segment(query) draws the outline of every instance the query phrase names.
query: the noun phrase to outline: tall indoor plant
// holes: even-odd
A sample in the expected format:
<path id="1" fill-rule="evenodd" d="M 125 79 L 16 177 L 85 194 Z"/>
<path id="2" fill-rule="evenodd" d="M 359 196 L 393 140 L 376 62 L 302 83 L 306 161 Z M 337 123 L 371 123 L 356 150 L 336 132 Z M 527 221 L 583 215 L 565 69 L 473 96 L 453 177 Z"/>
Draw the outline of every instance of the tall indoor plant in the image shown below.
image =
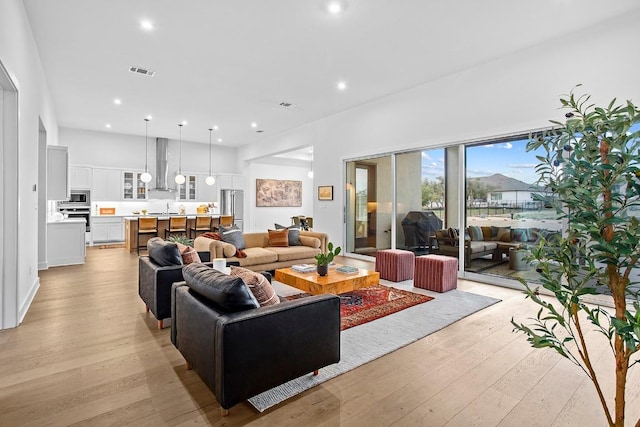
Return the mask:
<path id="1" fill-rule="evenodd" d="M 566 112 L 564 121 L 551 121 L 556 128 L 533 139 L 528 145 L 528 150 L 543 148 L 547 154 L 538 157 L 539 184 L 550 191 L 550 195 L 539 197 L 555 208 L 558 216 L 568 224 L 567 232 L 559 239 L 541 240 L 533 251 L 533 258 L 537 261 L 543 287 L 552 293 L 555 299 L 540 296 L 536 290 L 525 283 L 527 297 L 540 306 L 537 316 L 525 324 L 512 321 L 516 331 L 523 332 L 533 347 L 551 348 L 577 365 L 586 373 L 594 385 L 609 425 L 623 427 L 625 416 L 625 394 L 628 369 L 639 361 L 637 352 L 640 348 L 640 308 L 637 292 L 632 291 L 631 274 L 637 269 L 640 256 L 640 224 L 638 218 L 627 214 L 640 205 L 640 132 L 632 130 L 640 127 L 640 110 L 631 102 L 617 105 L 615 99 L 606 106 L 600 107 L 590 103 L 590 95 L 576 96 L 573 91 L 559 100 Z M 612 410 L 604 394 L 590 351 L 594 338 L 603 337 L 608 340 L 615 359 L 615 396 Z M 608 310 L 586 304 L 583 297 L 597 293 L 597 287 L 608 290 L 614 309 Z M 603 334 L 586 335 L 589 324 Z"/>

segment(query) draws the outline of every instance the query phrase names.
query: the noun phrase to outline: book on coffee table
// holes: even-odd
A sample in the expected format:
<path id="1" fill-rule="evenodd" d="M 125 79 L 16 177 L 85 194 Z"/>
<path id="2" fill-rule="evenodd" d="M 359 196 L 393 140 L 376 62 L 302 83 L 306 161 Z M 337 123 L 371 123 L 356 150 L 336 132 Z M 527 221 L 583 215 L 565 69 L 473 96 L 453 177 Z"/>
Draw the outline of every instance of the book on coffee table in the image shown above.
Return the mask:
<path id="1" fill-rule="evenodd" d="M 312 264 L 299 264 L 298 265 L 294 265 L 290 268 L 296 272 L 305 273 L 312 272 L 316 271 L 316 265 Z"/>
<path id="2" fill-rule="evenodd" d="M 341 266 L 336 268 L 336 272 L 338 272 L 344 274 L 357 274 L 359 271 L 359 269 L 355 267 L 347 266 Z"/>

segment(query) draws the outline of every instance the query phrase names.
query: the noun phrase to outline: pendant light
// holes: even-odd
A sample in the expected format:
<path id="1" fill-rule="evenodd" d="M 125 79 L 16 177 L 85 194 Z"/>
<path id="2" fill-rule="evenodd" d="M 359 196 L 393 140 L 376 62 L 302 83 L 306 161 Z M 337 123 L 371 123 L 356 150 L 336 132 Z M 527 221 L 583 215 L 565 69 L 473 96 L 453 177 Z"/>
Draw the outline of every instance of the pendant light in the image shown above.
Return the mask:
<path id="1" fill-rule="evenodd" d="M 142 182 L 147 183 L 151 181 L 152 180 L 152 176 L 151 175 L 148 171 L 148 161 L 147 163 L 148 157 L 148 123 L 150 119 L 148 117 L 144 119 L 145 121 L 145 171 L 143 174 L 142 173 L 140 178 Z"/>
<path id="2" fill-rule="evenodd" d="M 175 182 L 179 185 L 181 185 L 185 183 L 186 179 L 184 175 L 182 175 L 181 168 L 181 162 L 182 144 L 182 140 L 181 133 L 183 124 L 181 123 L 177 126 L 179 126 L 180 138 L 179 161 L 179 169 L 178 174 L 175 178 Z"/>
<path id="3" fill-rule="evenodd" d="M 212 175 L 211 166 L 211 153 L 212 147 L 211 136 L 212 128 L 208 128 L 210 134 L 209 137 L 209 174 L 205 181 L 207 185 L 211 186 L 215 183 L 215 179 Z"/>

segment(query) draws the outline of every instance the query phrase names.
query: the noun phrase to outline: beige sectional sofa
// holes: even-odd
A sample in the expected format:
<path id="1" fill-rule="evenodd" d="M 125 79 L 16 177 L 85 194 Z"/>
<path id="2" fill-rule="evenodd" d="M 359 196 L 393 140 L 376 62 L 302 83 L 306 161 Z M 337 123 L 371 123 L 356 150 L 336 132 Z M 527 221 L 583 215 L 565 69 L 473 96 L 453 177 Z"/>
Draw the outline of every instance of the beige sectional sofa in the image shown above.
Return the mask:
<path id="1" fill-rule="evenodd" d="M 255 271 L 269 271 L 298 264 L 309 263 L 315 263 L 315 255 L 327 251 L 328 234 L 309 231 L 300 231 L 300 246 L 277 247 L 269 247 L 269 232 L 242 233 L 246 246 L 243 250 L 247 257 L 236 257 L 236 247 L 228 243 L 200 236 L 195 239 L 194 246 L 199 253 L 209 252 L 210 259 L 219 258 L 225 258 L 229 262 L 235 262 L 242 267 Z"/>

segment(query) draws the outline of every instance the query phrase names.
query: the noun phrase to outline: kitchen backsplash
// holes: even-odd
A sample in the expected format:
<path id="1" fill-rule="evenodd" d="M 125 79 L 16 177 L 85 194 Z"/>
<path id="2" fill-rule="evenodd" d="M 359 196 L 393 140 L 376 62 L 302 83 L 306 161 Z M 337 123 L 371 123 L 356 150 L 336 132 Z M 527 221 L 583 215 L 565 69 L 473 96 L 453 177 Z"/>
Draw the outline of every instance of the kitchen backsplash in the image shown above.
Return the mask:
<path id="1" fill-rule="evenodd" d="M 104 201 L 93 201 L 91 204 L 91 215 L 99 215 L 100 208 L 115 208 L 115 215 L 132 215 L 134 211 L 141 212 L 144 208 L 149 213 L 179 213 L 180 206 L 184 206 L 186 214 L 194 216 L 197 212 L 197 207 L 207 203 L 201 202 L 167 201 L 165 200 L 150 200 L 148 201 L 128 201 L 124 202 Z M 219 205 L 217 202 L 214 207 L 209 213 L 219 214 Z"/>

